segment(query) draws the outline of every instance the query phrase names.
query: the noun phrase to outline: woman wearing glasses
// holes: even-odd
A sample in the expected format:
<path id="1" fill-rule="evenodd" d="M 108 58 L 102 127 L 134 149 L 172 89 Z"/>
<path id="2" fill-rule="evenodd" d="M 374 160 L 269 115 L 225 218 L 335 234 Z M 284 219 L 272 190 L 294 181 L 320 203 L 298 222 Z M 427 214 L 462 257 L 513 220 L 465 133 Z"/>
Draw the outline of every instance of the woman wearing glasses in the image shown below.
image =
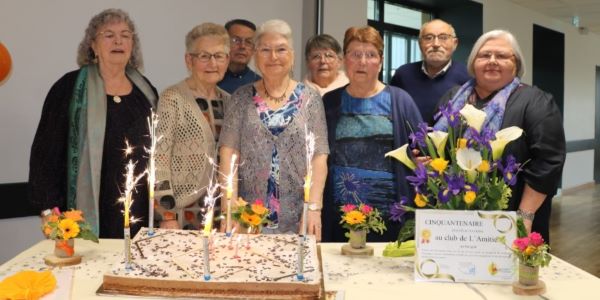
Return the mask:
<path id="1" fill-rule="evenodd" d="M 198 208 L 190 208 L 183 214 L 182 209 L 194 203 L 202 205 L 198 200 L 203 199 L 213 170 L 210 159 L 216 164 L 216 145 L 223 121 L 224 112 L 229 100 L 230 95 L 216 85 L 223 77 L 229 63 L 229 36 L 223 26 L 211 23 L 204 23 L 193 28 L 187 35 L 185 41 L 186 45 L 185 62 L 190 75 L 182 81 L 168 88 L 161 93 L 158 109 L 159 122 L 156 135 L 163 138 L 158 142 L 156 156 L 159 203 L 159 210 L 176 208 L 181 226 L 184 218 L 190 229 L 198 226 L 201 222 L 196 219 Z M 175 223 L 172 219 L 175 214 L 163 213 L 161 227 L 175 227 Z"/>
<path id="2" fill-rule="evenodd" d="M 258 199 L 263 199 L 271 212 L 269 217 L 270 225 L 263 229 L 263 233 L 298 233 L 302 215 L 304 178 L 307 174 L 306 135 L 308 130 L 315 135 L 315 144 L 314 155 L 309 162 L 313 172 L 309 199 L 310 209 L 307 214 L 307 229 L 309 234 L 315 234 L 320 239 L 320 214 L 322 193 L 327 171 L 326 164 L 328 149 L 322 100 L 316 91 L 291 78 L 294 56 L 291 30 L 288 24 L 280 20 L 270 20 L 261 25 L 257 32 L 255 59 L 256 65 L 263 78 L 253 84 L 241 87 L 233 94 L 231 108 L 226 113 L 225 121 L 220 141 L 221 171 L 225 176 L 229 175 L 229 165 L 233 154 L 237 155 L 239 164 L 238 173 L 234 175 L 234 197 L 238 195 L 251 203 Z"/>
<path id="3" fill-rule="evenodd" d="M 342 50 L 338 42 L 332 36 L 325 34 L 311 37 L 307 42 L 305 49 L 305 57 L 309 72 L 303 82 L 316 90 L 322 95 L 330 91 L 348 84 L 348 79 L 342 70 L 340 70 L 342 63 Z"/>
<path id="4" fill-rule="evenodd" d="M 40 210 L 58 206 L 61 210 L 73 208 L 82 210 L 95 231 L 102 238 L 123 238 L 122 206 L 117 202 L 121 195 L 124 169 L 129 158 L 137 162 L 135 169 L 136 174 L 142 173 L 147 167 L 147 156 L 142 149 L 149 144 L 147 137 L 147 118 L 157 98 L 156 90 L 138 70 L 142 65 L 140 43 L 132 21 L 127 13 L 118 9 L 107 9 L 92 18 L 79 45 L 77 61 L 80 69 L 66 74 L 53 85 L 45 100 L 39 125 L 31 149 L 29 182 L 31 204 Z M 138 217 L 148 215 L 147 187 L 144 179 L 137 188 L 131 210 L 132 215 Z M 125 139 L 136 148 L 132 155 L 124 157 Z M 142 226 L 147 226 L 147 219 L 132 225 L 130 234 L 134 235 Z"/>
<path id="5" fill-rule="evenodd" d="M 421 120 L 420 114 L 412 99 L 404 90 L 384 84 L 377 79 L 382 67 L 383 40 L 376 29 L 368 26 L 360 28 L 352 27 L 346 31 L 344 41 L 344 64 L 346 73 L 349 79 L 349 85 L 327 93 L 324 97 L 329 142 L 331 153 L 328 162 L 329 170 L 323 212 L 323 241 L 346 242 L 345 232 L 339 224 L 341 217 L 339 206 L 346 204 L 357 204 L 364 203 L 379 209 L 385 220 L 389 220 L 389 205 L 399 200 L 399 195 L 409 195 L 410 190 L 405 179 L 407 169 L 389 159 L 384 159 L 384 154 L 406 143 L 410 132 L 410 126 L 414 129 Z M 387 230 L 383 236 L 375 235 L 366 237 L 370 241 L 391 241 L 397 238 L 399 226 L 386 221 Z"/>
<path id="6" fill-rule="evenodd" d="M 470 75 L 475 78 L 451 90 L 440 100 L 444 106 L 447 102 L 455 110 L 460 110 L 465 104 L 470 104 L 486 112 L 486 117 L 482 130 L 488 135 L 492 135 L 498 130 L 516 125 L 525 131 L 523 136 L 507 145 L 503 155 L 514 155 L 516 162 L 522 164 L 509 204 L 509 210 L 515 210 L 523 217 L 526 228 L 540 233 L 547 242 L 549 238 L 549 222 L 552 198 L 555 193 L 560 180 L 565 159 L 565 138 L 561 114 L 551 95 L 534 87 L 523 84 L 520 80 L 524 73 L 525 67 L 521 50 L 515 38 L 510 32 L 502 30 L 493 30 L 482 35 L 475 44 L 469 56 L 467 68 Z M 433 127 L 439 130 L 446 130 L 449 122 L 443 115 Z"/>

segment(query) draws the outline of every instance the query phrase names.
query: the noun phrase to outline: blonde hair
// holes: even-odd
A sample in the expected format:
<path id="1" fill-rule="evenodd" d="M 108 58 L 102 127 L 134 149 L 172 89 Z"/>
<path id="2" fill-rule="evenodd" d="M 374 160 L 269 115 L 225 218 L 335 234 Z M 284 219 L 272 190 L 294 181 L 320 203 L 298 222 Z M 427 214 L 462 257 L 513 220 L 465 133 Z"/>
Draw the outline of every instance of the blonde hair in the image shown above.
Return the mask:
<path id="1" fill-rule="evenodd" d="M 186 50 L 189 54 L 195 51 L 194 47 L 195 42 L 200 38 L 207 36 L 214 36 L 220 39 L 222 43 L 225 47 L 225 52 L 229 54 L 230 46 L 230 41 L 229 36 L 226 29 L 221 25 L 213 23 L 207 22 L 196 26 L 190 30 L 187 34 L 185 40 Z"/>

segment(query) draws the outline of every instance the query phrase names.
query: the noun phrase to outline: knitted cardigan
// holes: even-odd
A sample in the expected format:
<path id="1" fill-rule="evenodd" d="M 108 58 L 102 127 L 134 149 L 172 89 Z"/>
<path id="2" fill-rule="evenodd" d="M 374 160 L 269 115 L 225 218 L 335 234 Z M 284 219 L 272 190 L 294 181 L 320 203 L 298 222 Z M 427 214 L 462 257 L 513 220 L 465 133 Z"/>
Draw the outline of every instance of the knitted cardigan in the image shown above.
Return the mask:
<path id="1" fill-rule="evenodd" d="M 176 207 L 181 209 L 197 200 L 205 193 L 205 189 L 208 184 L 213 168 L 208 161 L 210 157 L 216 162 L 216 142 L 209 122 L 199 107 L 191 90 L 186 83 L 183 81 L 164 90 L 161 94 L 157 112 L 159 119 L 157 129 L 157 136 L 163 138 L 157 143 L 156 158 L 156 174 L 158 182 L 169 181 L 171 190 L 176 202 Z M 230 97 L 228 93 L 216 87 L 219 92 L 226 108 Z"/>
<path id="2" fill-rule="evenodd" d="M 311 88 L 305 87 L 300 97 L 301 105 L 298 112 L 290 124 L 278 136 L 274 136 L 263 123 L 258 114 L 253 98 L 253 85 L 249 84 L 238 89 L 232 96 L 230 106 L 225 115 L 225 119 L 220 138 L 220 146 L 225 146 L 239 151 L 240 155 L 239 160 L 238 195 L 251 202 L 259 198 L 264 199 L 267 195 L 267 183 L 271 166 L 271 159 L 273 147 L 277 148 L 280 161 L 280 204 L 279 227 L 277 231 L 283 233 L 297 230 L 302 212 L 304 175 L 306 175 L 305 126 L 316 135 L 315 155 L 329 153 L 326 124 L 322 100 L 319 94 Z"/>

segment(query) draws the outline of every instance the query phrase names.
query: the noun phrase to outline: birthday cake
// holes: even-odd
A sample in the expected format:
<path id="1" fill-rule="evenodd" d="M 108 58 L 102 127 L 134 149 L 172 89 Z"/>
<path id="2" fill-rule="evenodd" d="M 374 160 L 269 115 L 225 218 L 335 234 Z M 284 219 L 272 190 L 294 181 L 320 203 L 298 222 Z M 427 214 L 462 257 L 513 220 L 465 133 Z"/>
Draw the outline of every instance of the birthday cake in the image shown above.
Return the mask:
<path id="1" fill-rule="evenodd" d="M 304 242 L 303 257 L 303 279 L 299 280 L 297 275 L 298 249 L 298 235 L 289 235 L 235 234 L 231 237 L 218 233 L 210 237 L 208 272 L 210 276 L 206 277 L 203 240 L 202 233 L 198 231 L 163 229 L 155 229 L 154 236 L 148 236 L 147 229 L 143 227 L 131 242 L 131 262 L 128 267 L 124 259 L 117 263 L 113 267 L 104 277 L 102 289 L 107 293 L 143 296 L 184 297 L 207 297 L 213 299 L 254 299 L 318 299 L 321 294 L 321 273 L 316 244 L 315 236 L 308 236 Z"/>

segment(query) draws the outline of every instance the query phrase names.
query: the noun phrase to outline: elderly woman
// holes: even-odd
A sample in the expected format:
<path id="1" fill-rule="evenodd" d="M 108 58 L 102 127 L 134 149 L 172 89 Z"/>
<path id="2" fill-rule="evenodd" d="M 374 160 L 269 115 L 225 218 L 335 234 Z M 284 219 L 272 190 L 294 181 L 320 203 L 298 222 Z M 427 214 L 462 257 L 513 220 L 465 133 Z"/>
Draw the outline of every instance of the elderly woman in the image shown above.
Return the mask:
<path id="1" fill-rule="evenodd" d="M 316 90 L 322 95 L 330 91 L 348 84 L 348 79 L 344 73 L 340 68 L 342 64 L 342 57 L 341 59 L 342 50 L 338 42 L 332 36 L 325 34 L 312 36 L 306 43 L 305 52 L 305 57 L 309 72 L 303 82 Z"/>
<path id="2" fill-rule="evenodd" d="M 182 209 L 194 203 L 198 205 L 198 201 L 205 193 L 205 189 L 213 172 L 213 167 L 208 160 L 212 158 L 216 164 L 216 144 L 223 121 L 224 107 L 228 102 L 230 95 L 218 87 L 217 83 L 223 78 L 229 62 L 229 36 L 223 26 L 211 23 L 204 23 L 193 28 L 187 35 L 185 41 L 186 46 L 185 63 L 190 74 L 187 78 L 161 92 L 158 108 L 159 121 L 157 131 L 157 135 L 162 137 L 157 146 L 157 179 L 160 183 L 157 192 L 161 197 L 159 202 L 163 208 L 176 208 L 177 215 L 184 216 Z M 186 222 L 191 225 L 198 225 L 202 222 L 196 220 L 197 213 L 187 213 Z M 162 219 L 167 221 L 175 214 L 164 214 Z M 179 225 L 183 225 L 183 218 L 179 218 Z M 189 212 L 197 209 L 187 208 Z"/>
<path id="3" fill-rule="evenodd" d="M 306 137 L 307 131 L 314 133 L 316 143 L 311 163 L 313 173 L 309 199 L 310 206 L 307 216 L 308 234 L 315 234 L 320 240 L 322 195 L 323 188 L 327 171 L 326 162 L 329 151 L 326 138 L 326 127 L 322 100 L 317 92 L 290 77 L 294 58 L 291 29 L 288 24 L 280 20 L 270 20 L 261 25 L 257 32 L 255 60 L 257 68 L 263 76 L 262 80 L 240 88 L 232 95 L 231 107 L 227 111 L 220 141 L 221 171 L 225 176 L 229 176 L 229 165 L 233 154 L 237 155 L 240 164 L 234 182 L 238 182 L 234 192 L 250 202 L 263 198 L 271 213 L 269 217 L 270 225 L 262 231 L 268 233 L 297 233 L 302 215 L 304 178 L 307 173 Z"/>
<path id="4" fill-rule="evenodd" d="M 148 145 L 147 132 L 147 118 L 157 98 L 156 90 L 137 70 L 142 64 L 139 39 L 132 21 L 127 13 L 118 9 L 106 9 L 91 19 L 79 47 L 77 61 L 80 69 L 66 74 L 53 85 L 46 98 L 31 151 L 29 180 L 31 204 L 40 210 L 56 206 L 62 209 L 75 208 L 82 210 L 96 233 L 105 238 L 123 238 L 123 206 L 117 202 L 121 195 L 125 165 L 129 159 L 137 162 L 135 169 L 136 174 L 142 173 L 146 167 L 147 160 L 143 147 Z M 140 183 L 135 194 L 131 214 L 139 218 L 148 214 L 147 188 L 144 183 Z M 135 147 L 131 156 L 124 156 L 125 140 Z M 145 222 L 137 222 L 131 226 L 132 236 L 148 221 L 142 218 Z"/>
<path id="5" fill-rule="evenodd" d="M 367 26 L 359 28 L 353 27 L 346 31 L 344 41 L 344 67 L 350 83 L 345 87 L 339 88 L 325 95 L 324 100 L 327 122 L 329 144 L 331 149 L 331 154 L 328 161 L 329 169 L 323 215 L 324 229 L 323 241 L 346 242 L 344 231 L 339 224 L 341 217 L 339 206 L 346 204 L 368 204 L 378 209 L 385 220 L 389 218 L 389 205 L 399 200 L 400 195 L 410 195 L 410 190 L 404 177 L 409 170 L 397 163 L 385 158 L 383 154 L 407 143 L 411 125 L 414 129 L 421 120 L 419 110 L 410 96 L 402 89 L 384 84 L 377 79 L 382 66 L 383 41 L 379 33 L 373 27 Z M 386 221 L 387 232 L 382 235 L 370 235 L 366 238 L 371 241 L 391 241 L 397 238 L 399 225 Z"/>
<path id="6" fill-rule="evenodd" d="M 487 113 L 483 128 L 492 134 L 501 129 L 513 126 L 521 127 L 526 133 L 517 140 L 509 143 L 503 155 L 513 155 L 518 163 L 522 163 L 522 169 L 519 173 L 513 190 L 508 209 L 515 210 L 523 217 L 526 228 L 540 233 L 548 242 L 551 201 L 559 183 L 565 159 L 565 136 L 560 112 L 551 95 L 536 88 L 521 83 L 520 78 L 524 75 L 525 66 L 520 48 L 515 38 L 510 32 L 502 30 L 493 30 L 482 35 L 475 44 L 468 59 L 468 73 L 475 78 L 458 87 L 453 89 L 441 99 L 442 105 L 448 102 L 456 111 L 466 104 L 471 104 Z M 445 117 L 441 117 L 435 125 L 435 129 L 446 129 L 448 124 Z"/>

